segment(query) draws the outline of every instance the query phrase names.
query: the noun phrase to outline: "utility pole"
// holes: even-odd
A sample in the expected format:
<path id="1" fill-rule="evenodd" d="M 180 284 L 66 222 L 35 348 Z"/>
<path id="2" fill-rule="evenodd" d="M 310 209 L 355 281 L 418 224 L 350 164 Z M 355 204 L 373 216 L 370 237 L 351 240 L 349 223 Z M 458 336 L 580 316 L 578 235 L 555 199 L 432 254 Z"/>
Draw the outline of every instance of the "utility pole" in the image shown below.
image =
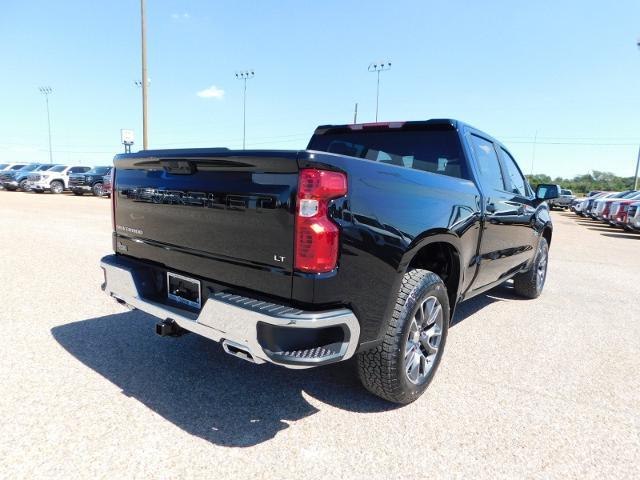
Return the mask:
<path id="1" fill-rule="evenodd" d="M 49 149 L 50 164 L 53 164 L 52 149 L 51 129 L 50 114 L 48 97 L 52 92 L 52 87 L 39 87 L 39 91 L 45 96 L 46 102 L 47 115 L 48 127 Z"/>
<path id="2" fill-rule="evenodd" d="M 243 81 L 243 147 L 242 145 L 243 151 L 246 147 L 246 98 L 247 84 L 247 80 L 251 79 L 255 77 L 255 73 L 252 69 L 250 70 L 241 71 L 235 73 L 235 79 Z"/>
<path id="3" fill-rule="evenodd" d="M 635 173 L 634 188 L 632 189 L 637 190 L 638 188 L 638 179 L 640 164 L 640 148 L 639 150 L 636 165 Z"/>
<path id="4" fill-rule="evenodd" d="M 532 153 L 531 168 L 530 175 L 533 176 L 534 172 L 534 165 L 536 153 L 538 130 L 536 130 L 534 136 L 532 148 Z"/>
<path id="5" fill-rule="evenodd" d="M 146 31 L 145 0 L 140 0 L 141 12 L 141 51 L 142 73 L 141 88 L 142 86 L 143 128 L 143 149 L 148 150 L 148 135 L 147 112 L 148 105 L 147 102 L 147 89 L 148 85 L 147 70 L 146 45 Z"/>
<path id="6" fill-rule="evenodd" d="M 353 123 L 356 124 L 357 122 L 358 108 L 358 104 L 356 101 L 355 105 L 354 114 L 354 119 Z"/>
<path id="7" fill-rule="evenodd" d="M 640 151 L 638 151 L 638 158 L 636 161 L 636 172 L 635 179 L 633 182 L 633 189 L 636 190 L 638 189 L 638 168 L 640 168 Z M 639 49 L 640 47 L 640 39 L 639 37 L 636 41 L 636 45 Z"/>
<path id="8" fill-rule="evenodd" d="M 377 74 L 377 79 L 376 102 L 376 112 L 375 121 L 378 121 L 379 100 L 380 82 L 380 72 L 390 70 L 392 64 L 388 61 L 381 61 L 383 62 L 371 63 L 368 68 L 368 71 Z"/>

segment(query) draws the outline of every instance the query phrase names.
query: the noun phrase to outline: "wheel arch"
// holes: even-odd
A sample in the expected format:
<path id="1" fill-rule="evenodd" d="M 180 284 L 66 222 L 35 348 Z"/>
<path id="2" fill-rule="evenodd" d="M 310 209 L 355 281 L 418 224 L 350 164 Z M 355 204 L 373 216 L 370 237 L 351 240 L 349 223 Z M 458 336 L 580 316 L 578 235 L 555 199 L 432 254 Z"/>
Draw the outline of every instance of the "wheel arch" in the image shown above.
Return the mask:
<path id="1" fill-rule="evenodd" d="M 546 224 L 542 232 L 542 237 L 546 239 L 548 246 L 552 245 L 551 244 L 552 236 L 552 232 L 553 228 L 550 226 L 552 225 Z"/>
<path id="2" fill-rule="evenodd" d="M 431 271 L 442 279 L 447 289 L 450 306 L 450 322 L 453 315 L 460 295 L 463 279 L 461 249 L 460 240 L 456 235 L 446 232 L 438 232 L 425 235 L 408 250 L 403 259 L 402 270 L 403 274 L 412 269 L 419 268 Z"/>

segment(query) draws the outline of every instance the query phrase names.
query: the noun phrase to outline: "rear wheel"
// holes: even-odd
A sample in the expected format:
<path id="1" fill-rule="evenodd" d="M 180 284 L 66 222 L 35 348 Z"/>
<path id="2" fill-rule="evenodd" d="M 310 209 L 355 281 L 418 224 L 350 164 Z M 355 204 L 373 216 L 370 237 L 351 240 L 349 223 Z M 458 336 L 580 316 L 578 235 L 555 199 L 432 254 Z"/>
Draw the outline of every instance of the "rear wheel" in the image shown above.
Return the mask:
<path id="1" fill-rule="evenodd" d="M 532 267 L 527 271 L 514 276 L 514 288 L 516 293 L 526 298 L 534 299 L 538 297 L 542 292 L 546 280 L 548 259 L 548 244 L 545 238 L 541 236 Z"/>
<path id="2" fill-rule="evenodd" d="M 384 399 L 395 403 L 406 404 L 414 401 L 421 396 L 431 382 L 441 360 L 447 335 L 450 315 L 448 297 L 446 288 L 439 276 L 427 270 L 416 269 L 405 273 L 392 316 L 389 320 L 383 342 L 376 348 L 359 353 L 357 359 L 359 377 L 364 386 L 372 393 Z"/>
<path id="3" fill-rule="evenodd" d="M 64 190 L 64 185 L 61 181 L 57 180 L 55 180 L 51 182 L 50 187 L 51 193 L 55 194 L 59 194 L 63 192 Z"/>
<path id="4" fill-rule="evenodd" d="M 102 196 L 103 192 L 103 184 L 101 183 L 97 183 L 93 185 L 92 190 L 94 195 L 97 196 Z"/>

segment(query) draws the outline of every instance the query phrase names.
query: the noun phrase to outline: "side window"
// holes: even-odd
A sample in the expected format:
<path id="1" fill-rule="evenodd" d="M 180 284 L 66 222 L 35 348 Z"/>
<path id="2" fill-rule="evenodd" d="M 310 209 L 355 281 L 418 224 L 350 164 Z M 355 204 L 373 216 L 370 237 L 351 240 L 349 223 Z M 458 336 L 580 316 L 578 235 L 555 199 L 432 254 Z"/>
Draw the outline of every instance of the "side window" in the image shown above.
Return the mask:
<path id="1" fill-rule="evenodd" d="M 486 186 L 501 191 L 505 190 L 505 185 L 501 170 L 499 161 L 494 148 L 493 143 L 482 138 L 472 134 L 470 138 L 472 143 L 482 183 Z"/>
<path id="2" fill-rule="evenodd" d="M 507 174 L 510 180 L 511 186 L 514 193 L 524 197 L 528 197 L 528 190 L 525 180 L 511 155 L 502 148 L 499 149 L 499 150 L 503 163 L 506 168 Z"/>

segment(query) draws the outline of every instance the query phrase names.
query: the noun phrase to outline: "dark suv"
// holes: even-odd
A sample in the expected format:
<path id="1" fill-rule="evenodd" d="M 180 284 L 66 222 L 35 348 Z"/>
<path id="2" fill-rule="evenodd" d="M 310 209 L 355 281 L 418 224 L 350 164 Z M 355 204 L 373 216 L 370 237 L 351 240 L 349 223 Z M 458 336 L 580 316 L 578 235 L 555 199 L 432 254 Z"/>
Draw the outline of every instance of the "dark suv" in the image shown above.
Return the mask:
<path id="1" fill-rule="evenodd" d="M 103 196 L 103 177 L 111 172 L 111 166 L 96 166 L 87 172 L 80 174 L 73 174 L 69 176 L 69 189 L 76 195 L 82 195 L 85 193 L 92 193 L 96 196 Z"/>

